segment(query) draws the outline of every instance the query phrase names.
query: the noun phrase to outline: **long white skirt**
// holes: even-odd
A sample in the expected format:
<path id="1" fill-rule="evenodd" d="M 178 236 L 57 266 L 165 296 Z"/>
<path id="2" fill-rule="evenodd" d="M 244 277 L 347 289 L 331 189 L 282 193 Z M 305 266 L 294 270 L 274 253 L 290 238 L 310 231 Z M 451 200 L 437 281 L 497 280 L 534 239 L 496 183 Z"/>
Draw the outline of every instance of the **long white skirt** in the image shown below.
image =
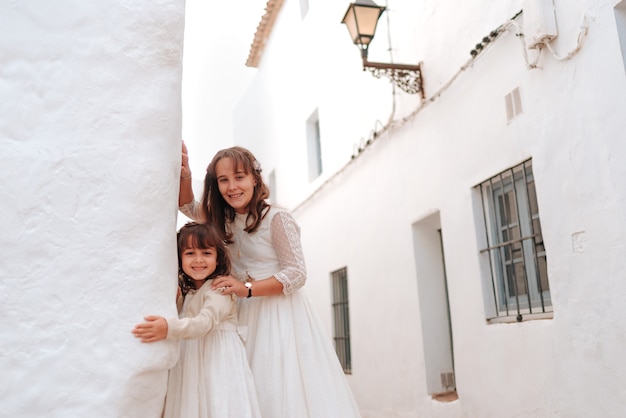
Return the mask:
<path id="1" fill-rule="evenodd" d="M 251 372 L 242 342 L 234 326 L 227 330 L 214 330 L 206 338 L 181 341 L 179 360 L 169 373 L 168 386 L 163 417 L 168 418 L 257 418 L 261 417 Z"/>
<path id="2" fill-rule="evenodd" d="M 239 324 L 248 328 L 248 334 L 245 346 L 256 387 L 262 416 L 266 418 L 347 418 L 360 417 L 360 413 L 329 337 L 307 297 L 302 291 L 298 290 L 289 296 L 266 296 L 255 298 L 241 299 L 239 303 Z"/>

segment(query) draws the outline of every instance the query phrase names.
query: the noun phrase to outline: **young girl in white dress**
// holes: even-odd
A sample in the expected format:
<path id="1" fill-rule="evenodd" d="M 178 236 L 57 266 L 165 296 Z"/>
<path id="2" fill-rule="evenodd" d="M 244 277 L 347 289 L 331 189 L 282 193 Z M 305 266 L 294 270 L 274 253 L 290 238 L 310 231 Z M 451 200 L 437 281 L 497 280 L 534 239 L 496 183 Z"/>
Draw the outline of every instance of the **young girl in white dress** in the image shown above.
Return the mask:
<path id="1" fill-rule="evenodd" d="M 181 212 L 199 222 L 207 222 L 219 229 L 227 243 L 233 265 L 232 275 L 214 279 L 212 287 L 226 287 L 224 293 L 239 295 L 239 324 L 247 326 L 248 334 L 245 346 L 256 386 L 262 415 L 267 418 L 354 418 L 361 416 L 329 336 L 319 320 L 314 308 L 301 289 L 307 280 L 299 227 L 289 211 L 268 204 L 269 190 L 261 176 L 261 167 L 251 152 L 244 148 L 234 147 L 219 151 L 207 168 L 202 203 L 196 202 L 191 187 L 191 173 L 188 166 L 186 151 L 183 143 L 183 153 L 179 202 Z"/>
<path id="2" fill-rule="evenodd" d="M 237 331 L 238 325 L 236 298 L 233 294 L 223 295 L 223 288 L 212 289 L 211 285 L 219 275 L 229 275 L 231 266 L 229 255 L 219 233 L 216 229 L 205 224 L 188 223 L 178 231 L 179 293 L 177 299 L 179 318 L 165 318 L 158 316 L 145 316 L 146 323 L 138 324 L 132 333 L 143 342 L 153 342 L 165 339 L 181 339 L 179 360 L 170 371 L 163 417 L 168 418 L 261 418 L 253 379 L 242 341 Z"/>

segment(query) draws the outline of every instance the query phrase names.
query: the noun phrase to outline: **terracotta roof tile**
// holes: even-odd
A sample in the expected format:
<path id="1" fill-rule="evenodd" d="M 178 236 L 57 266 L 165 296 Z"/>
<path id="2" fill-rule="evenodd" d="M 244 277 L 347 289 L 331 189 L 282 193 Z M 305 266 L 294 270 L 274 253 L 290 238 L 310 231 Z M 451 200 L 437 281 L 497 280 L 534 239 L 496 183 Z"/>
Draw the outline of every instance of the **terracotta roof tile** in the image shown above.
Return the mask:
<path id="1" fill-rule="evenodd" d="M 246 66 L 253 67 L 257 67 L 261 57 L 266 41 L 270 35 L 277 16 L 283 4 L 284 0 L 268 0 L 265 9 L 265 13 L 257 27 L 257 29 L 250 50 L 248 58 L 246 62 Z"/>

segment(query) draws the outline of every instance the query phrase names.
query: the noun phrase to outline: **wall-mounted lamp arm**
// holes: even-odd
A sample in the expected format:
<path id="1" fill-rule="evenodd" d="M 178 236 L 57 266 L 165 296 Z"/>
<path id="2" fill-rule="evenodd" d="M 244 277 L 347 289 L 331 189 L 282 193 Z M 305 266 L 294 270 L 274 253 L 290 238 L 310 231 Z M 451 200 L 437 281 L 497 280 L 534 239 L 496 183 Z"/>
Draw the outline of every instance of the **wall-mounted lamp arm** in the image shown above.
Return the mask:
<path id="1" fill-rule="evenodd" d="M 423 87 L 423 81 L 421 68 L 421 64 L 414 65 L 387 63 L 369 62 L 365 56 L 363 59 L 363 70 L 369 70 L 375 77 L 379 78 L 383 76 L 388 78 L 396 84 L 401 89 L 407 93 L 412 94 L 419 94 L 423 101 L 425 97 Z"/>
<path id="2" fill-rule="evenodd" d="M 423 83 L 422 80 L 421 63 L 417 65 L 408 65 L 402 64 L 369 62 L 367 59 L 369 45 L 374 37 L 378 20 L 381 14 L 386 10 L 386 6 L 379 6 L 372 0 L 355 0 L 348 8 L 341 23 L 346 24 L 352 41 L 359 47 L 363 63 L 363 68 L 369 70 L 375 77 L 379 78 L 383 76 L 387 77 L 401 89 L 410 94 L 419 94 L 424 101 Z"/>

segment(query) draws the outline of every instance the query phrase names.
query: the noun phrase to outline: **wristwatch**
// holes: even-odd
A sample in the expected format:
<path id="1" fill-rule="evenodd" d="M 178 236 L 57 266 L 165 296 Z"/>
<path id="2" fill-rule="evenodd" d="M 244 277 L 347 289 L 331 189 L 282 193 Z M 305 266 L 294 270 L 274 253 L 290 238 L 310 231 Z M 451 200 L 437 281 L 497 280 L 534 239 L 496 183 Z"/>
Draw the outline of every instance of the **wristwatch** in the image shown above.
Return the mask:
<path id="1" fill-rule="evenodd" d="M 246 281 L 245 283 L 245 287 L 248 289 L 248 293 L 247 298 L 250 298 L 252 295 L 252 282 L 250 281 Z"/>

